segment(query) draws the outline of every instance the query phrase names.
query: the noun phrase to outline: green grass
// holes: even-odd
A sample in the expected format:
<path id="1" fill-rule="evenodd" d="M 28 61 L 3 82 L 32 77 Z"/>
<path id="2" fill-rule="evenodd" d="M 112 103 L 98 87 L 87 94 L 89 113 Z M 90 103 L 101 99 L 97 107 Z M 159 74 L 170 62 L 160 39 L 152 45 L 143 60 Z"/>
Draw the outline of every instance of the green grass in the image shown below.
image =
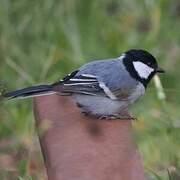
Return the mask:
<path id="1" fill-rule="evenodd" d="M 85 62 L 97 59 L 116 57 L 122 52 L 131 48 L 142 48 L 150 51 L 157 57 L 158 61 L 167 72 L 161 79 L 166 98 L 162 100 L 158 95 L 159 91 L 152 82 L 145 97 L 138 103 L 134 106 L 132 110 L 139 120 L 134 125 L 134 134 L 140 150 L 143 157 L 147 175 L 151 180 L 158 179 L 170 179 L 169 174 L 171 174 L 171 179 L 180 179 L 180 145 L 179 141 L 180 137 L 180 73 L 179 69 L 180 65 L 180 2 L 177 0 L 160 0 L 154 1 L 132 0 L 90 0 L 92 1 L 79 0 L 75 1 L 71 0 L 54 1 L 50 0 L 20 0 L 16 1 L 8 0 L 0 0 L 0 83 L 7 89 L 11 90 L 34 84 L 53 82 L 75 69 Z M 1 103 L 0 112 L 0 179 L 12 179 L 14 176 L 20 179 L 43 179 L 44 173 L 42 158 L 34 126 L 33 114 L 30 100 L 22 100 L 5 103 Z"/>

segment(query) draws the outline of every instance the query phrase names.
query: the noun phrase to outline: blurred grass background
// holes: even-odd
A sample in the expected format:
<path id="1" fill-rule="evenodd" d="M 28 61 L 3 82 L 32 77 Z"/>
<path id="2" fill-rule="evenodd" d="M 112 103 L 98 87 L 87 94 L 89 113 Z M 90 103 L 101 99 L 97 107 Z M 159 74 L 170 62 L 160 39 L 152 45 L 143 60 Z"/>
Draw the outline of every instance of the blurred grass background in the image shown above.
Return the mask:
<path id="1" fill-rule="evenodd" d="M 166 98 L 161 98 L 158 94 L 159 90 L 151 83 L 146 95 L 141 101 L 136 104 L 132 110 L 138 121 L 134 123 L 134 131 L 135 139 L 141 152 L 144 162 L 145 169 L 149 180 L 160 179 L 171 179 L 176 180 L 180 179 L 180 77 L 180 1 L 176 0 L 97 0 L 86 1 L 84 0 L 30 0 L 0 0 L 0 84 L 10 90 L 41 83 L 49 83 L 59 79 L 84 63 L 95 59 L 99 59 L 117 57 L 123 52 L 131 48 L 140 48 L 145 49 L 153 53 L 157 58 L 161 66 L 166 70 L 166 74 L 161 78 Z M 44 179 L 45 175 L 43 166 L 43 162 L 35 127 L 32 109 L 31 100 L 20 100 L 0 103 L 0 179 Z"/>

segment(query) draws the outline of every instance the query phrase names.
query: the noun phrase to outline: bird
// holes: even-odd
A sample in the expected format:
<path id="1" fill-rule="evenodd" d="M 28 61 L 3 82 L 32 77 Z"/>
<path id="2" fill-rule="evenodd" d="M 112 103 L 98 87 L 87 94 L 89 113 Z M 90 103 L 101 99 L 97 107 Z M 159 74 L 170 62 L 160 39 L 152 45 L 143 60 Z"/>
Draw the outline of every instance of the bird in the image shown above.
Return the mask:
<path id="1" fill-rule="evenodd" d="M 119 57 L 110 59 L 100 60 L 95 60 L 85 64 L 78 69 L 69 74 L 62 79 L 50 84 L 33 86 L 9 92 L 3 93 L 2 97 L 6 99 L 24 98 L 37 96 L 41 96 L 51 94 L 56 94 L 64 96 L 71 96 L 75 100 L 76 104 L 84 115 L 96 117 L 98 119 L 134 119 L 131 115 L 126 117 L 122 114 L 127 114 L 129 107 L 142 97 L 145 93 L 147 86 L 155 74 L 159 73 L 163 73 L 166 71 L 159 67 L 156 58 L 152 54 L 145 50 L 139 49 L 130 49 L 120 55 Z"/>

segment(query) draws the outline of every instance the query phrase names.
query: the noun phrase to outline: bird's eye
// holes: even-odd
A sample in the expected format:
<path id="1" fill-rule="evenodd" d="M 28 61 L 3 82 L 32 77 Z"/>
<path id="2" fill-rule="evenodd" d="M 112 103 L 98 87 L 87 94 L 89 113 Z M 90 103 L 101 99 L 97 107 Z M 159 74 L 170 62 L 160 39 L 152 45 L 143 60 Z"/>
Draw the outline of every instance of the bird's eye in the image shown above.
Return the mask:
<path id="1" fill-rule="evenodd" d="M 151 62 L 148 62 L 147 65 L 150 66 L 152 65 Z"/>

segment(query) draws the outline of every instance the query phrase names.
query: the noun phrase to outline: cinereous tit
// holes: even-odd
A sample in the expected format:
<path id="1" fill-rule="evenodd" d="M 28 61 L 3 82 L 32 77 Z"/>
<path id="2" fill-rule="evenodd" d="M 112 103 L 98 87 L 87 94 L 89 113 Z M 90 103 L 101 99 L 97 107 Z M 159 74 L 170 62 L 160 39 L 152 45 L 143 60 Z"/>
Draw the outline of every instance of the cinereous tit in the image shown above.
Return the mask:
<path id="1" fill-rule="evenodd" d="M 137 50 L 133 49 L 124 53 L 118 58 L 103 60 L 93 61 L 84 65 L 61 80 L 52 84 L 48 85 L 40 85 L 29 87 L 22 89 L 10 92 L 4 93 L 2 96 L 9 99 L 19 98 L 23 98 L 35 96 L 40 96 L 55 93 L 61 95 L 67 95 L 72 96 L 75 100 L 77 104 L 86 115 L 90 115 L 99 118 L 120 119 L 125 117 L 122 116 L 123 112 L 127 112 L 129 106 L 139 99 L 143 95 L 148 84 L 152 78 L 156 73 L 162 73 L 165 71 L 163 69 L 159 68 L 155 57 L 148 52 L 144 50 Z"/>

